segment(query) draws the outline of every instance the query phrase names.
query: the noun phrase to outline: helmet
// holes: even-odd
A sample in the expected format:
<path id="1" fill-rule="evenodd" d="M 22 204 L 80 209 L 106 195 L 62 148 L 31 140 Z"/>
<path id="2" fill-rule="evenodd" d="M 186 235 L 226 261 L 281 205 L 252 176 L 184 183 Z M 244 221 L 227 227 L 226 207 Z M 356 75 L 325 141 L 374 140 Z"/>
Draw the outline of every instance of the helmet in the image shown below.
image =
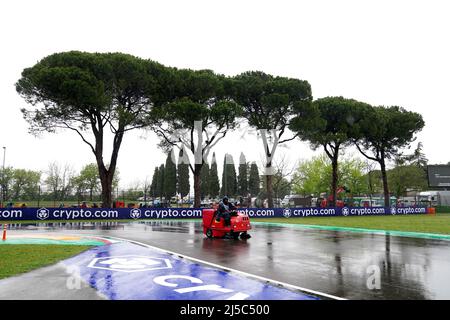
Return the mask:
<path id="1" fill-rule="evenodd" d="M 228 200 L 229 200 L 227 196 L 224 196 L 222 200 L 224 202 L 228 202 Z"/>

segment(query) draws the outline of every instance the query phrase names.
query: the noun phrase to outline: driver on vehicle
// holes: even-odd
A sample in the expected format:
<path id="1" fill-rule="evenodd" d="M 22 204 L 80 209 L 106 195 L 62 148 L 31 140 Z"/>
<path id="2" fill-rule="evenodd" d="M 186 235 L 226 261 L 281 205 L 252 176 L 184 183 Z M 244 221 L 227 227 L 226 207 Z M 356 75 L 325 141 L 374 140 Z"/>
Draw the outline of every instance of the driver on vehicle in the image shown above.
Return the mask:
<path id="1" fill-rule="evenodd" d="M 229 226 L 230 224 L 231 216 L 230 214 L 232 210 L 236 210 L 236 207 L 230 202 L 229 201 L 228 197 L 225 196 L 221 202 L 219 204 L 216 220 L 218 223 L 223 216 L 225 222 L 225 226 Z"/>

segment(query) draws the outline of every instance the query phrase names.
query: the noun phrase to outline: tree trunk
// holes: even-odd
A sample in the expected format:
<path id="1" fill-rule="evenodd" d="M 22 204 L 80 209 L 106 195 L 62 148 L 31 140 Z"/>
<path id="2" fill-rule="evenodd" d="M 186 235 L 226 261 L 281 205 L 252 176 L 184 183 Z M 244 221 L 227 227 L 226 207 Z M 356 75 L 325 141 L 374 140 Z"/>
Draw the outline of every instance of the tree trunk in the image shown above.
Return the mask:
<path id="1" fill-rule="evenodd" d="M 201 172 L 202 164 L 195 164 L 195 168 L 193 173 L 194 175 L 194 208 L 200 208 L 201 206 Z"/>
<path id="2" fill-rule="evenodd" d="M 384 152 L 381 152 L 381 158 L 380 163 L 382 179 L 383 184 L 384 196 L 384 201 L 385 207 L 389 207 L 390 205 L 390 197 L 388 183 L 386 171 L 386 168 L 384 156 Z"/>
<path id="3" fill-rule="evenodd" d="M 111 208 L 113 200 L 112 197 L 113 186 L 112 188 L 114 173 L 115 175 L 115 167 L 111 167 L 107 170 L 104 164 L 102 158 L 97 159 L 99 171 L 99 176 L 101 184 L 101 189 L 102 208 Z"/>
<path id="4" fill-rule="evenodd" d="M 103 185 L 102 183 L 102 207 L 105 208 L 111 208 L 112 206 L 112 185 L 110 184 Z"/>
<path id="5" fill-rule="evenodd" d="M 110 170 L 106 170 L 104 166 L 99 170 L 99 174 L 101 182 L 102 192 L 101 190 L 102 200 L 102 207 L 105 208 L 111 208 L 112 206 L 112 177 L 113 175 Z"/>
<path id="6" fill-rule="evenodd" d="M 373 187 L 372 182 L 371 171 L 369 171 L 368 174 L 368 186 L 369 192 L 370 206 L 372 206 L 372 199 Z"/>
<path id="7" fill-rule="evenodd" d="M 119 124 L 118 130 L 115 134 L 113 142 L 113 148 L 108 169 L 106 167 L 103 160 L 103 127 L 99 125 L 98 131 L 94 130 L 96 142 L 94 153 L 95 154 L 102 188 L 101 195 L 102 193 L 102 208 L 112 208 L 112 185 L 117 163 L 118 153 L 120 148 L 124 133 L 124 128 L 122 124 Z M 97 115 L 97 122 L 101 124 L 101 116 Z"/>
<path id="8" fill-rule="evenodd" d="M 266 175 L 266 189 L 267 193 L 268 205 L 269 208 L 273 208 L 274 207 L 273 198 L 273 177 L 271 173 L 272 172 L 267 172 L 271 174 Z M 266 164 L 266 168 L 271 168 L 271 163 Z"/>
<path id="9" fill-rule="evenodd" d="M 332 180 L 331 187 L 332 199 L 330 203 L 330 206 L 335 207 L 337 202 L 337 192 L 338 172 L 338 151 L 337 149 L 334 155 L 333 153 L 332 166 Z"/>
<path id="10" fill-rule="evenodd" d="M 200 175 L 194 173 L 194 208 L 200 208 L 201 204 L 201 200 Z"/>

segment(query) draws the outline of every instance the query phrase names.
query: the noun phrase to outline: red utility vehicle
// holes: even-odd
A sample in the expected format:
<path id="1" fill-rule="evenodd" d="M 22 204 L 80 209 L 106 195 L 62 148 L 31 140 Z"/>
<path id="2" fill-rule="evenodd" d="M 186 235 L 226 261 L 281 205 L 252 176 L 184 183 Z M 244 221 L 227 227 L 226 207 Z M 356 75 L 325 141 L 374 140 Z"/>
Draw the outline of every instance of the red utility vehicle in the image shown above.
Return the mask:
<path id="1" fill-rule="evenodd" d="M 226 234 L 230 234 L 234 239 L 242 238 L 240 239 L 247 239 L 251 237 L 247 232 L 251 227 L 249 216 L 245 213 L 235 211 L 231 212 L 231 218 L 229 227 L 224 225 L 224 220 L 222 217 L 220 221 L 216 221 L 217 209 L 203 209 L 203 233 L 209 238 L 217 237 L 222 239 Z"/>

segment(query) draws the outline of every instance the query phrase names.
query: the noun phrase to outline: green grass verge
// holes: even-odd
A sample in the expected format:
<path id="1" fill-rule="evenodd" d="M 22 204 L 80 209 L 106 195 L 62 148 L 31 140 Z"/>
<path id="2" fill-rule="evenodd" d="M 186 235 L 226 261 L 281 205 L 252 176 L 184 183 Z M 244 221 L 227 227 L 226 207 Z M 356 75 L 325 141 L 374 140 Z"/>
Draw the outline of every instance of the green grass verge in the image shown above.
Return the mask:
<path id="1" fill-rule="evenodd" d="M 42 267 L 53 264 L 82 252 L 93 247 L 91 246 L 87 246 L 75 245 L 71 246 L 61 245 L 39 245 L 6 245 L 0 246 L 0 257 L 1 261 L 0 266 L 0 279 L 27 272 Z"/>
<path id="2" fill-rule="evenodd" d="M 263 218 L 253 219 L 254 222 L 267 222 L 289 224 L 316 225 L 321 226 L 330 226 L 354 228 L 371 229 L 378 230 L 416 232 L 442 234 L 450 234 L 450 214 L 449 213 L 432 215 L 411 215 L 389 216 L 365 216 L 343 217 L 318 217 L 296 218 Z"/>

